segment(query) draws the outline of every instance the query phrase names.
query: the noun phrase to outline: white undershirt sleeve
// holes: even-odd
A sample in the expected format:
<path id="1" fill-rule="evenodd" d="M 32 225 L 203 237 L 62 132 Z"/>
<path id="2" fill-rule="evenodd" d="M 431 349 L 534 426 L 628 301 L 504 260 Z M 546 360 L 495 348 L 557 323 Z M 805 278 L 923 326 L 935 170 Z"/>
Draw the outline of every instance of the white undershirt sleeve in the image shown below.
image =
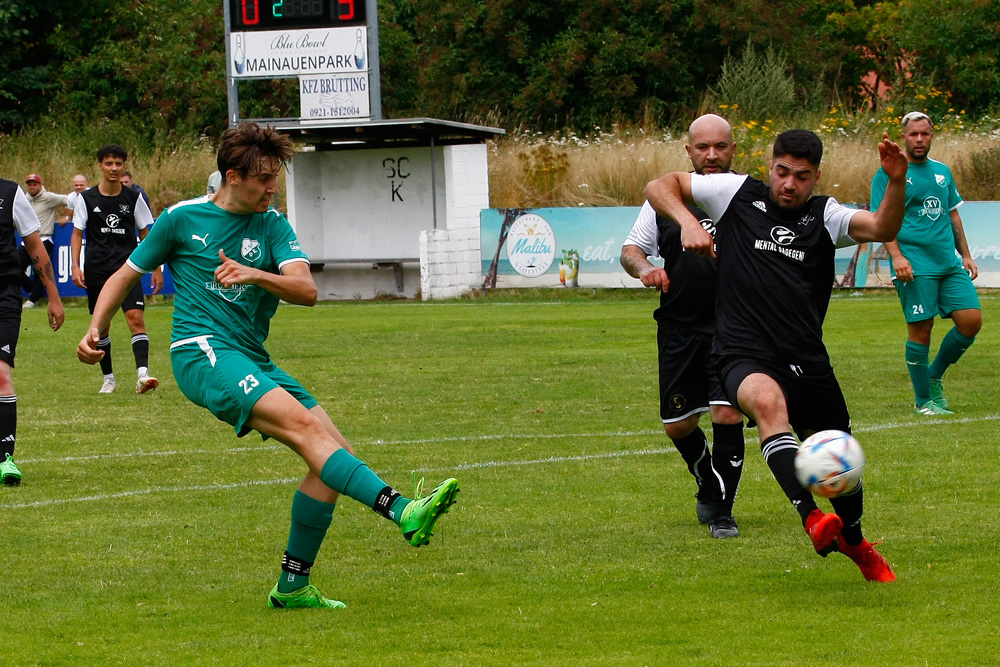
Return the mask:
<path id="1" fill-rule="evenodd" d="M 647 200 L 641 208 L 633 227 L 622 246 L 638 246 L 647 256 L 658 257 L 658 228 L 656 222 L 656 213 Z"/>
<path id="2" fill-rule="evenodd" d="M 691 190 L 695 205 L 704 210 L 713 221 L 718 222 L 729 206 L 736 193 L 745 182 L 748 176 L 744 174 L 721 173 L 717 174 L 691 174 Z"/>
<path id="3" fill-rule="evenodd" d="M 27 197 L 19 185 L 15 194 L 12 210 L 14 222 L 18 233 L 22 239 L 26 236 L 39 230 L 40 224 L 38 219 Z"/>

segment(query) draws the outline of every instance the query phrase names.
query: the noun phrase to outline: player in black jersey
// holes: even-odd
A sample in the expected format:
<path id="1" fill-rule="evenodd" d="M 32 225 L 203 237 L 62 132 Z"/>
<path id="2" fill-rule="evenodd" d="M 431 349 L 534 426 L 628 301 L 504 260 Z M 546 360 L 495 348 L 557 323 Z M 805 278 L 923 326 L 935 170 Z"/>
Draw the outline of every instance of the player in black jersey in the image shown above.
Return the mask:
<path id="1" fill-rule="evenodd" d="M 49 298 L 47 311 L 50 329 L 58 330 L 64 322 L 64 312 L 48 253 L 39 235 L 40 223 L 26 195 L 15 182 L 0 178 L 0 484 L 14 486 L 21 484 L 22 475 L 13 458 L 15 448 L 17 417 L 17 401 L 12 376 L 22 315 L 20 278 L 22 274 L 15 232 L 21 237 L 36 275 L 41 279 Z"/>
<path id="2" fill-rule="evenodd" d="M 716 260 L 683 251 L 679 226 L 671 219 L 657 214 L 646 201 L 622 249 L 620 259 L 623 269 L 646 286 L 660 289 L 660 305 L 654 312 L 657 328 L 660 401 L 660 414 L 666 433 L 677 449 L 697 483 L 697 515 L 700 522 L 709 524 L 712 537 L 719 538 L 737 537 L 740 533 L 733 517 L 733 504 L 741 477 L 744 457 L 743 416 L 725 397 L 711 353 L 712 338 L 715 330 Z M 698 118 L 689 126 L 687 152 L 696 174 L 729 172 L 735 147 L 731 125 L 724 119 L 712 113 Z M 711 412 L 713 444 L 710 452 L 705 432 L 698 425 L 704 412 Z M 692 208 L 693 212 L 706 227 L 714 231 L 714 223 L 700 210 Z M 664 267 L 658 267 L 648 260 L 648 256 L 664 258 Z"/>
<path id="3" fill-rule="evenodd" d="M 850 416 L 822 339 L 822 327 L 832 288 L 836 245 L 894 239 L 902 223 L 907 160 L 900 147 L 885 136 L 878 147 L 882 168 L 890 178 L 885 197 L 875 213 L 844 207 L 829 196 L 811 196 L 819 177 L 823 144 L 813 132 L 792 129 L 776 138 L 770 165 L 771 185 L 735 174 L 704 175 L 674 172 L 648 184 L 645 195 L 656 210 L 679 221 L 684 249 L 706 256 L 718 255 L 717 329 L 714 347 L 726 393 L 732 402 L 758 424 L 763 456 L 778 483 L 800 515 L 806 531 L 820 556 L 838 550 L 853 559 L 867 580 L 894 581 L 893 569 L 862 535 L 863 488 L 831 500 L 835 513 L 825 514 L 796 479 L 793 462 L 798 448 L 792 429 L 801 439 L 814 432 L 831 428 L 850 432 Z M 718 225 L 714 239 L 688 210 L 684 202 L 700 206 Z"/>
<path id="4" fill-rule="evenodd" d="M 84 191 L 76 201 L 73 218 L 74 229 L 71 241 L 72 279 L 76 285 L 87 290 L 89 308 L 92 313 L 105 283 L 125 262 L 137 245 L 137 240 L 145 237 L 153 220 L 150 210 L 137 191 L 122 185 L 120 181 L 128 152 L 120 145 L 110 144 L 101 147 L 97 154 L 102 180 L 98 185 Z M 123 302 L 122 309 L 132 334 L 132 347 L 137 369 L 136 393 L 144 393 L 158 387 L 158 380 L 148 374 L 149 343 L 143 316 L 145 303 L 141 284 L 137 283 Z M 111 357 L 111 341 L 109 328 L 100 332 L 101 340 L 98 346 L 105 353 L 100 363 L 104 378 L 100 393 L 112 393 L 116 387 Z M 152 275 L 153 295 L 162 288 L 162 272 L 158 268 Z M 85 231 L 87 243 L 83 270 L 80 263 Z"/>

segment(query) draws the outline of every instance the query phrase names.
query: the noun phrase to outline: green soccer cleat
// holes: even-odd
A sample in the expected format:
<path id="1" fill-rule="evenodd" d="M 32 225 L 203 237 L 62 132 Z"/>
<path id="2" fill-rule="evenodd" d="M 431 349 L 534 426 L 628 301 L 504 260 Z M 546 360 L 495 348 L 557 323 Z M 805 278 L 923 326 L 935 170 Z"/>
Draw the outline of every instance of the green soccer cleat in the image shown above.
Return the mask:
<path id="1" fill-rule="evenodd" d="M 933 399 L 919 406 L 914 405 L 914 413 L 929 416 L 947 416 L 955 413 L 937 404 Z"/>
<path id="2" fill-rule="evenodd" d="M 11 454 L 7 453 L 4 461 L 0 465 L 0 480 L 5 485 L 12 486 L 16 486 L 20 484 L 22 479 L 22 474 L 15 463 Z"/>
<path id="3" fill-rule="evenodd" d="M 939 407 L 949 411 L 949 406 L 947 400 L 943 395 L 942 378 L 929 378 L 931 400 Z"/>
<path id="4" fill-rule="evenodd" d="M 418 547 L 428 544 L 435 523 L 440 516 L 448 511 L 449 507 L 454 504 L 456 495 L 459 491 L 458 481 L 453 478 L 446 479 L 433 490 L 429 496 L 420 499 L 420 494 L 424 481 L 422 477 L 415 487 L 415 498 L 403 510 L 400 526 L 404 537 L 412 546 Z"/>
<path id="5" fill-rule="evenodd" d="M 273 609 L 285 608 L 289 609 L 298 608 L 322 608 L 335 609 L 346 608 L 345 604 L 341 601 L 325 598 L 315 586 L 310 585 L 297 590 L 291 593 L 280 593 L 276 584 L 268 596 L 268 606 Z"/>

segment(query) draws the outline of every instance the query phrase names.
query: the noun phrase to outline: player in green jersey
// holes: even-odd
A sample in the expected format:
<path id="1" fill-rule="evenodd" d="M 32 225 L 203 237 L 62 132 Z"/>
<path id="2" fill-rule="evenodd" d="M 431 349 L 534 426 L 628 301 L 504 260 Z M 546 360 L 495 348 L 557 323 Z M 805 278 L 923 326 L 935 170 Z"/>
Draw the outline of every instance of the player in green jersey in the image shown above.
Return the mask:
<path id="1" fill-rule="evenodd" d="M 310 571 L 331 522 L 338 493 L 356 499 L 399 525 L 406 540 L 415 547 L 427 544 L 436 520 L 454 503 L 459 484 L 453 479 L 445 480 L 427 496 L 420 499 L 420 483 L 411 501 L 385 483 L 360 460 L 321 406 L 297 381 L 275 365 L 263 345 L 280 299 L 292 304 L 313 306 L 318 294 L 308 264 L 288 220 L 269 205 L 277 189 L 277 174 L 294 153 L 290 138 L 272 129 L 245 122 L 224 132 L 217 159 L 223 182 L 217 193 L 174 205 L 163 212 L 142 244 L 107 282 L 94 309 L 91 326 L 77 348 L 78 357 L 89 365 L 99 361 L 103 353 L 97 347 L 100 331 L 106 328 L 123 298 L 140 277 L 165 263 L 170 267 L 176 291 L 171 338 L 171 359 L 176 383 L 188 398 L 233 426 L 240 437 L 253 430 L 284 443 L 307 462 L 308 471 L 292 499 L 291 526 L 279 581 L 267 599 L 272 608 L 313 607 L 336 608 L 344 605 L 321 595 L 309 582 Z"/>
<path id="2" fill-rule="evenodd" d="M 902 119 L 902 131 L 908 163 L 904 220 L 896 241 L 884 243 L 892 262 L 894 283 L 903 309 L 908 329 L 905 357 L 915 396 L 914 413 L 928 416 L 953 414 L 943 393 L 942 380 L 945 371 L 960 358 L 973 342 L 983 323 L 979 300 L 972 282 L 978 276 L 978 269 L 971 255 L 958 208 L 963 202 L 948 166 L 928 157 L 934 133 L 932 120 L 923 112 L 909 112 Z M 954 325 L 944 338 L 933 362 L 929 362 L 931 332 L 936 315 L 953 320 Z M 887 177 L 880 169 L 872 179 L 871 209 L 877 208 L 884 194 Z"/>

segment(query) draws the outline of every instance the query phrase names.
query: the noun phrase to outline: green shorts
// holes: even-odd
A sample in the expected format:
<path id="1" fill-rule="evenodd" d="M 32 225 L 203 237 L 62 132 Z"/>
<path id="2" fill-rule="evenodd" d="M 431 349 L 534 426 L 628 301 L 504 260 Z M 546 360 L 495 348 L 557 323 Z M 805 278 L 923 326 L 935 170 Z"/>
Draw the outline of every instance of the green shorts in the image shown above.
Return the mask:
<path id="1" fill-rule="evenodd" d="M 905 318 L 908 323 L 931 319 L 938 315 L 948 318 L 955 310 L 972 309 L 980 309 L 980 303 L 974 286 L 970 277 L 963 267 L 958 266 L 945 275 L 935 276 L 917 275 L 909 284 L 895 279 L 894 284 L 903 308 Z"/>
<path id="2" fill-rule="evenodd" d="M 207 409 L 219 419 L 234 426 L 240 438 L 252 429 L 246 425 L 254 405 L 267 392 L 278 387 L 287 391 L 309 410 L 319 403 L 293 378 L 271 362 L 255 362 L 243 353 L 228 346 L 221 339 L 208 335 L 173 342 L 171 346 L 171 359 L 174 376 L 180 389 L 189 400 Z"/>

